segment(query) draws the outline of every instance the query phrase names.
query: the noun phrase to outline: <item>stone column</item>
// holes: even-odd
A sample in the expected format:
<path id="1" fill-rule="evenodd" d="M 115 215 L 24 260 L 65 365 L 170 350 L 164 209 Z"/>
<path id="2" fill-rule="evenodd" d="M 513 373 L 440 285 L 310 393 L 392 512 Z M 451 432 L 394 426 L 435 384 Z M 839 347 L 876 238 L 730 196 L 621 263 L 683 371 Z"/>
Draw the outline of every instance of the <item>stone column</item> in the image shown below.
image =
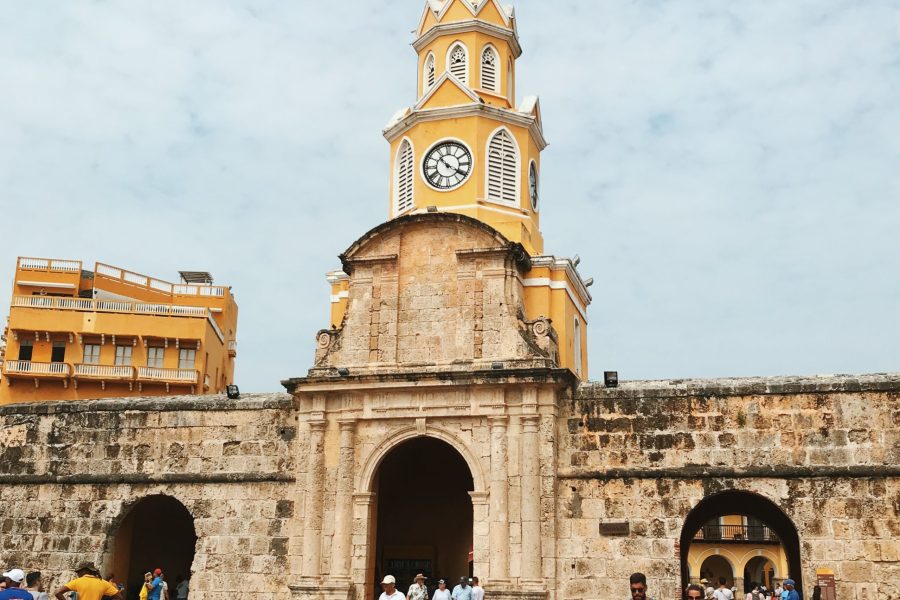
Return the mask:
<path id="1" fill-rule="evenodd" d="M 340 443 L 335 506 L 335 526 L 331 560 L 331 581 L 349 582 L 351 578 L 350 574 L 351 558 L 351 539 L 353 515 L 354 472 L 355 458 L 355 420 L 340 420 L 339 424 L 340 430 Z"/>
<path id="2" fill-rule="evenodd" d="M 323 484 L 325 480 L 324 441 L 326 424 L 325 420 L 309 421 L 310 430 L 309 439 L 309 450 L 304 515 L 304 529 L 301 579 L 304 584 L 314 584 L 320 582 L 321 568 L 321 537 L 323 518 Z"/>
<path id="3" fill-rule="evenodd" d="M 490 585 L 495 588 L 509 583 L 509 533 L 508 510 L 508 417 L 504 416 L 489 417 L 491 440 L 490 515 Z"/>
<path id="4" fill-rule="evenodd" d="M 536 414 L 522 415 L 522 425 L 523 429 L 521 463 L 521 511 L 522 545 L 521 574 L 523 583 L 542 584 L 541 509 L 540 460 L 538 431 L 540 417 Z"/>

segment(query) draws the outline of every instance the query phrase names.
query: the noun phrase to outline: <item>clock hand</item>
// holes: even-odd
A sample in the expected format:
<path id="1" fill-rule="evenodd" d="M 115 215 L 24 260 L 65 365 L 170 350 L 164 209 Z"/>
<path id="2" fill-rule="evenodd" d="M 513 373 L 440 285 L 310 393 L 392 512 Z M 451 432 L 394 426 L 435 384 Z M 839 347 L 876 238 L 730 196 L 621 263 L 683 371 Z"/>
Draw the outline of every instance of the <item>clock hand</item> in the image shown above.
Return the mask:
<path id="1" fill-rule="evenodd" d="M 454 167 L 446 162 L 443 157 L 440 160 L 442 164 L 448 168 L 454 171 L 454 174 L 459 174 L 459 169 Z"/>

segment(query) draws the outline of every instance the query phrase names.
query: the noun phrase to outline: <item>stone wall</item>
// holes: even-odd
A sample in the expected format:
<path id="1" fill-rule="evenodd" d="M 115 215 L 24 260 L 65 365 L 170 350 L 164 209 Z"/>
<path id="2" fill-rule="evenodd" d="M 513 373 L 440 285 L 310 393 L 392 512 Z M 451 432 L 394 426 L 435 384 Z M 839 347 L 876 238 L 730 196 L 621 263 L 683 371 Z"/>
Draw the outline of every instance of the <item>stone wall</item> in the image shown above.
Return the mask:
<path id="1" fill-rule="evenodd" d="M 802 575 L 809 595 L 817 568 L 830 568 L 837 574 L 839 598 L 860 599 L 879 597 L 900 597 L 900 403 L 900 376 L 873 376 L 854 378 L 763 379 L 626 383 L 613 390 L 597 385 L 583 386 L 559 424 L 558 569 L 563 598 L 624 597 L 629 572 L 643 569 L 651 579 L 651 587 L 660 597 L 675 598 L 680 580 L 679 542 L 686 517 L 700 501 L 725 490 L 743 490 L 771 500 L 795 523 L 801 542 Z M 600 535 L 600 523 L 629 522 L 629 535 Z"/>
<path id="2" fill-rule="evenodd" d="M 190 397 L 54 403 L 0 407 L 0 563 L 43 571 L 51 587 L 67 580 L 76 561 L 93 560 L 107 572 L 114 565 L 113 541 L 124 516 L 143 498 L 158 494 L 174 497 L 191 513 L 198 539 L 193 567 L 192 598 L 220 597 L 225 590 L 239 593 L 241 598 L 275 598 L 287 596 L 288 542 L 296 512 L 292 490 L 296 429 L 290 396 L 276 394 L 247 397 L 232 401 L 217 397 Z"/>

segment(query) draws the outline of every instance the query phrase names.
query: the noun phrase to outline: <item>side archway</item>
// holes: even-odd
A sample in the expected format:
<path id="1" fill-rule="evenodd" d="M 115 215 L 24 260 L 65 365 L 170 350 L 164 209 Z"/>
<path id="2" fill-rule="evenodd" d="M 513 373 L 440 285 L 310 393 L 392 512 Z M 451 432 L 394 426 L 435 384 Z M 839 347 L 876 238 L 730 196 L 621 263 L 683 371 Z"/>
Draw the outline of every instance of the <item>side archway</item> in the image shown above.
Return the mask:
<path id="1" fill-rule="evenodd" d="M 754 518 L 763 523 L 776 535 L 787 556 L 788 573 L 779 574 L 784 577 L 790 575 L 797 583 L 797 589 L 802 593 L 803 588 L 800 543 L 799 534 L 793 522 L 776 504 L 764 497 L 754 493 L 738 490 L 729 490 L 702 499 L 685 519 L 680 539 L 680 552 L 682 579 L 682 590 L 690 581 L 690 574 L 689 554 L 696 535 L 712 520 L 731 515 L 739 514 Z M 734 576 L 743 579 L 744 573 L 735 571 Z M 723 544 L 727 540 L 720 540 Z"/>
<path id="2" fill-rule="evenodd" d="M 111 533 L 109 571 L 115 574 L 119 582 L 125 585 L 125 596 L 127 600 L 138 599 L 144 573 L 159 568 L 163 571 L 171 592 L 175 592 L 176 578 L 190 576 L 196 548 L 197 538 L 193 517 L 186 507 L 174 497 L 160 494 L 143 497 L 125 509 L 118 524 Z"/>

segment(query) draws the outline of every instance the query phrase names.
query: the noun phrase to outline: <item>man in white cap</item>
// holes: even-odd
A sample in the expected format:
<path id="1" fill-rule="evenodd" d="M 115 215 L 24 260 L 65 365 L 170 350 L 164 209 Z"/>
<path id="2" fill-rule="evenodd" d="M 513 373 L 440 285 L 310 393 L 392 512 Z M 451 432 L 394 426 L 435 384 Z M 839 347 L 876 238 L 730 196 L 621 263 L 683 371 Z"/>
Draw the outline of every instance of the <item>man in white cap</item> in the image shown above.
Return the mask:
<path id="1" fill-rule="evenodd" d="M 15 568 L 1 574 L 6 588 L 0 591 L 0 600 L 33 600 L 31 593 L 21 587 L 25 581 L 26 575 L 23 570 Z"/>
<path id="2" fill-rule="evenodd" d="M 396 589 L 396 580 L 394 576 L 390 575 L 386 575 L 381 583 L 383 592 L 378 600 L 407 600 L 404 594 Z"/>

